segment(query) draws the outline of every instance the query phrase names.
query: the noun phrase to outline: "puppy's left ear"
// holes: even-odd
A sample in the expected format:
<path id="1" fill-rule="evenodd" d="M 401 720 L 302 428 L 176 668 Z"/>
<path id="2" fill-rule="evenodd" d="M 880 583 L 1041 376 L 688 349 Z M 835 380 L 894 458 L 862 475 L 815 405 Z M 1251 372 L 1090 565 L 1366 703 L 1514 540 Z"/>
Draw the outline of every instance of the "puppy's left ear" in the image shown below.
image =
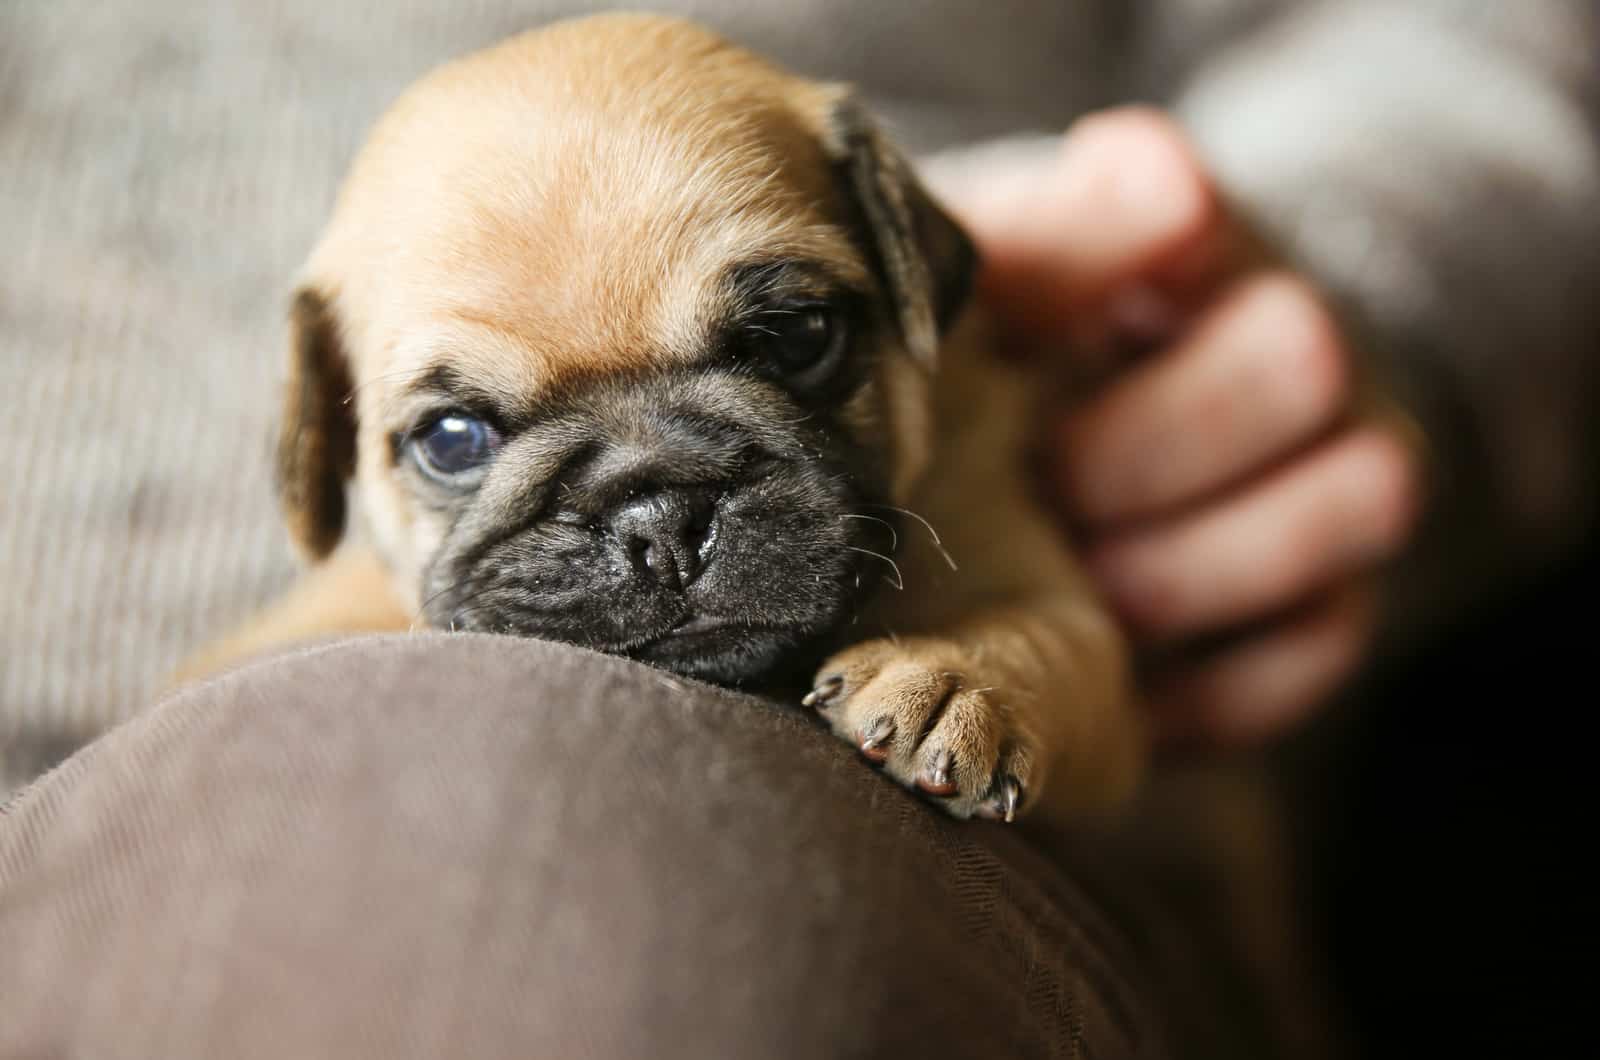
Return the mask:
<path id="1" fill-rule="evenodd" d="M 823 142 L 854 202 L 880 272 L 895 303 L 903 338 L 913 357 L 926 368 L 933 367 L 942 335 L 953 323 L 970 296 L 978 264 L 976 249 L 967 234 L 934 200 L 918 180 L 908 160 L 885 137 L 854 95 L 843 93 L 829 104 Z"/>
<path id="2" fill-rule="evenodd" d="M 319 561 L 332 552 L 342 538 L 346 521 L 346 485 L 356 469 L 356 419 L 351 403 L 353 388 L 338 324 L 327 295 L 307 285 L 296 292 L 290 316 L 289 378 L 277 453 L 277 483 L 281 509 L 294 541 L 308 558 Z"/>

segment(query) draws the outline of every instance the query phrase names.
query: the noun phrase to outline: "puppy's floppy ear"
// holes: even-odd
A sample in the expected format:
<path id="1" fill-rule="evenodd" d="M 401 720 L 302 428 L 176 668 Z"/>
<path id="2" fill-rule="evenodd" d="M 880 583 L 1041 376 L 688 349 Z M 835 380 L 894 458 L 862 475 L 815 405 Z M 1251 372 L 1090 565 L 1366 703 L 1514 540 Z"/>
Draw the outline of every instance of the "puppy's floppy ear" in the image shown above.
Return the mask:
<path id="1" fill-rule="evenodd" d="M 277 453 L 277 481 L 280 504 L 295 543 L 311 558 L 321 559 L 331 552 L 342 537 L 346 518 L 346 483 L 355 471 L 356 427 L 351 378 L 337 323 L 326 296 L 307 286 L 294 295 L 290 316 L 290 353 L 289 376 Z"/>
<path id="2" fill-rule="evenodd" d="M 918 362 L 929 368 L 934 364 L 942 332 L 953 323 L 971 293 L 978 262 L 976 250 L 966 233 L 933 199 L 917 179 L 908 160 L 890 144 L 856 98 L 847 91 L 834 98 L 828 112 L 823 142 L 857 207 L 881 273 L 894 300 L 904 341 Z"/>

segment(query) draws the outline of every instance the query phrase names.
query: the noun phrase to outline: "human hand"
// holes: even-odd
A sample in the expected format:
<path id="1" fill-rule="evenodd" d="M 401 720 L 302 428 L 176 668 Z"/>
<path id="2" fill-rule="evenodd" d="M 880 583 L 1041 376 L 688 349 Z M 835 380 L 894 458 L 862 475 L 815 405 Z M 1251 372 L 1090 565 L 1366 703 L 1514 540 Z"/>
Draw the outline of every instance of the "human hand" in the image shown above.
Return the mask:
<path id="1" fill-rule="evenodd" d="M 992 166 L 934 186 L 974 236 L 985 259 L 980 291 L 1008 331 L 1036 352 L 1070 349 L 1077 356 L 1138 346 L 1140 353 L 1052 429 L 1052 483 L 1084 545 L 1091 575 L 1141 647 L 1158 735 L 1163 741 L 1237 746 L 1276 734 L 1312 711 L 1361 662 L 1376 619 L 1372 568 L 1405 544 L 1422 497 L 1417 457 L 1398 428 L 1352 416 L 1353 382 L 1351 347 L 1312 283 L 1288 270 L 1252 267 L 1242 252 L 1247 234 L 1224 210 L 1197 156 L 1176 124 L 1158 111 L 1129 107 L 1086 118 L 1068 132 L 1058 152 L 1029 162 Z"/>

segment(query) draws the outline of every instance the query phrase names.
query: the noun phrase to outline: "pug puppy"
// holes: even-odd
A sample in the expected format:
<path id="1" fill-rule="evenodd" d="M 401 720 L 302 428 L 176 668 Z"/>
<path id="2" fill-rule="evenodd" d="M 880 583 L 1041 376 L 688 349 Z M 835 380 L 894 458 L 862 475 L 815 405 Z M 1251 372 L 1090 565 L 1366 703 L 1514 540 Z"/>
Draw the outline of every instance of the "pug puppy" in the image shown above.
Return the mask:
<path id="1" fill-rule="evenodd" d="M 553 24 L 445 66 L 412 87 L 380 121 L 356 160 L 294 296 L 288 394 L 278 461 L 282 504 L 293 536 L 316 566 L 288 597 L 192 668 L 206 670 L 274 643 L 327 632 L 425 627 L 553 638 L 715 682 L 751 686 L 806 674 L 804 704 L 889 775 L 957 815 L 1011 819 L 1034 806 L 1057 818 L 1114 807 L 1134 786 L 1143 749 L 1121 635 L 1032 492 L 1025 459 L 1039 386 L 989 356 L 982 321 L 969 305 L 975 251 L 844 87 L 801 79 L 684 20 L 608 14 Z"/>

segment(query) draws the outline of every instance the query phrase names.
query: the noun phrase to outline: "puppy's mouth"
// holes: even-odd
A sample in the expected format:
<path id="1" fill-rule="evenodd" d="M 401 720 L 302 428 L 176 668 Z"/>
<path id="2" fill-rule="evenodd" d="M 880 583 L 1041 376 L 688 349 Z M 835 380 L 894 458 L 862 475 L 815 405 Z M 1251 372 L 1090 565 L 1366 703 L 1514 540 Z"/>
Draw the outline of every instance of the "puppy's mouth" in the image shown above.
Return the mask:
<path id="1" fill-rule="evenodd" d="M 740 683 L 771 672 L 795 652 L 803 638 L 792 631 L 776 625 L 757 625 L 721 617 L 703 614 L 688 617 L 670 630 L 613 652 L 689 675 L 729 683 Z"/>
<path id="2" fill-rule="evenodd" d="M 640 644 L 635 651 L 646 652 L 659 645 L 669 642 L 675 645 L 693 645 L 717 640 L 729 636 L 735 637 L 780 632 L 779 627 L 768 625 L 755 625 L 719 616 L 701 614 L 686 617 L 671 629 Z"/>

